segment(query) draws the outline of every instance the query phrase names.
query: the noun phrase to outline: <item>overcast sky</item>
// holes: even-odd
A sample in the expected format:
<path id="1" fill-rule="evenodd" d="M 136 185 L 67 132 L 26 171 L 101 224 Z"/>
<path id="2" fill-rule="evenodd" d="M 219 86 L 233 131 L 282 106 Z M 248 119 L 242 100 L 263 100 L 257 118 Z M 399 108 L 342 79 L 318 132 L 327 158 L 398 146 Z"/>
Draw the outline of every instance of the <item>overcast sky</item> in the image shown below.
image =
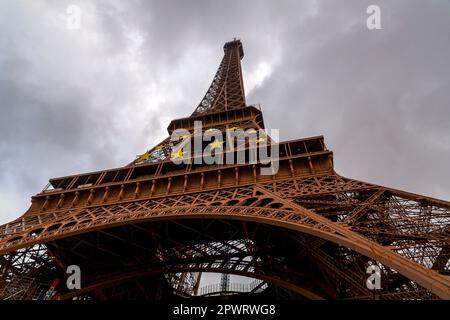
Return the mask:
<path id="1" fill-rule="evenodd" d="M 242 40 L 244 47 L 243 71 L 248 103 L 260 103 L 263 108 L 266 126 L 281 129 L 281 137 L 286 140 L 324 134 L 327 146 L 334 151 L 336 171 L 345 176 L 450 200 L 450 0 L 341 1 L 106 1 L 32 1 L 0 0 L 0 224 L 22 215 L 29 205 L 30 197 L 44 187 L 49 178 L 125 165 L 167 135 L 166 128 L 171 119 L 190 115 L 205 93 L 222 58 L 224 42 L 236 37 Z M 368 30 L 366 9 L 372 3 L 381 7 L 381 30 Z M 70 3 L 82 9 L 80 30 L 67 29 L 67 8 Z"/>

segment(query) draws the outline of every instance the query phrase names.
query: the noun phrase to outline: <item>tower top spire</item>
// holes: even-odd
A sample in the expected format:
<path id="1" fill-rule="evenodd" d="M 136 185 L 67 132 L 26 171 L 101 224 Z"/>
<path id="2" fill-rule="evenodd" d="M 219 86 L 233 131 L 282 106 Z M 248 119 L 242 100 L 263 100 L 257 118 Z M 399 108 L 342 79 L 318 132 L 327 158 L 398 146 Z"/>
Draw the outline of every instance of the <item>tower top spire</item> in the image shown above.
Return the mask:
<path id="1" fill-rule="evenodd" d="M 224 49 L 225 55 L 227 49 L 237 48 L 239 51 L 240 58 L 241 60 L 244 56 L 243 46 L 241 40 L 234 37 L 232 41 L 226 42 L 223 47 Z"/>
<path id="2" fill-rule="evenodd" d="M 245 95 L 240 60 L 243 58 L 244 54 L 242 43 L 239 39 L 234 38 L 233 40 L 225 43 L 224 46 L 224 55 L 218 69 L 210 86 L 200 103 L 195 110 L 192 116 L 242 108 L 246 106 Z"/>

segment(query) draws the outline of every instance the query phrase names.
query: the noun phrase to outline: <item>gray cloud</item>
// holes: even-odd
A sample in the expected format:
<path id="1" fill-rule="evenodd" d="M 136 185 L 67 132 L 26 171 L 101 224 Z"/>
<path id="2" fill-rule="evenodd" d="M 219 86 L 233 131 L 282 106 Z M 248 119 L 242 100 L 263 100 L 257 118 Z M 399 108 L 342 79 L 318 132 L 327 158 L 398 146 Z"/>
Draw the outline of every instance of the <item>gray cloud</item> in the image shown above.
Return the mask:
<path id="1" fill-rule="evenodd" d="M 450 2 L 444 1 L 334 1 L 75 1 L 0 1 L 0 224 L 23 214 L 29 204 L 29 197 L 39 191 L 51 177 L 123 165 L 167 135 L 165 129 L 171 119 L 189 115 L 202 97 L 222 57 L 222 44 L 234 36 L 243 39 L 245 53 L 243 68 L 249 103 L 262 103 L 267 127 L 280 129 L 283 140 L 323 134 L 329 148 L 334 151 L 336 170 L 342 175 L 442 198 L 449 199 L 450 181 L 450 61 Z M 365 26 L 367 5 L 378 3 L 382 10 L 383 30 L 369 31 Z M 78 4 L 82 11 L 81 30 L 72 32 L 65 27 L 68 4 Z"/>

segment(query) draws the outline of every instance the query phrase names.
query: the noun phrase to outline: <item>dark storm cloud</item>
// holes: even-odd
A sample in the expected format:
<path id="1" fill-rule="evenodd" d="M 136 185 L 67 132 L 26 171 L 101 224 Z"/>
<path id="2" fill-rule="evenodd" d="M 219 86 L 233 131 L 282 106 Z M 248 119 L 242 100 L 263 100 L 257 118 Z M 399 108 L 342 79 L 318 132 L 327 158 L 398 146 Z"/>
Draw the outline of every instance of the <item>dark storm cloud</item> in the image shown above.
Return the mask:
<path id="1" fill-rule="evenodd" d="M 360 1 L 350 8 L 336 2 L 319 2 L 318 16 L 328 17 L 327 22 L 313 17 L 297 28 L 285 34 L 283 62 L 263 85 L 252 93 L 251 97 L 265 102 L 266 117 L 274 127 L 291 128 L 282 132 L 285 138 L 324 134 L 328 144 L 335 152 L 336 169 L 344 175 L 448 199 L 450 187 L 450 100 L 450 76 L 449 72 L 450 38 L 446 30 L 450 30 L 450 6 L 448 1 L 432 1 L 421 7 L 412 1 L 380 2 L 384 19 L 383 30 L 369 31 L 364 27 L 365 19 L 360 14 L 371 2 Z"/>
<path id="2" fill-rule="evenodd" d="M 267 127 L 280 128 L 282 139 L 289 139 L 324 134 L 327 144 L 335 153 L 335 167 L 342 175 L 449 199 L 450 181 L 450 67 L 450 36 L 450 3 L 446 1 L 324 1 L 0 1 L 0 224 L 18 216 L 28 207 L 29 196 L 38 192 L 50 177 L 123 165 L 165 136 L 165 129 L 171 119 L 189 115 L 204 94 L 221 59 L 223 43 L 235 37 L 242 38 L 245 54 L 243 68 L 249 103 L 262 103 Z M 370 31 L 365 27 L 368 4 L 379 4 L 382 11 L 382 30 Z M 66 28 L 66 9 L 69 4 L 79 5 L 82 14 L 80 31 L 71 31 Z"/>

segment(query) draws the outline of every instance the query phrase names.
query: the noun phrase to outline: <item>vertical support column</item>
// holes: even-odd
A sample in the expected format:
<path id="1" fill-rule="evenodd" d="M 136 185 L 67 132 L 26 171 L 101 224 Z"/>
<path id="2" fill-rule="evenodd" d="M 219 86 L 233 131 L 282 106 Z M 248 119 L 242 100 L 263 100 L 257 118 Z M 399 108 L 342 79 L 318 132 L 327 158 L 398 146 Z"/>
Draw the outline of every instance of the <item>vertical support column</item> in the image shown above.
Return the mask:
<path id="1" fill-rule="evenodd" d="M 94 189 L 90 189 L 90 193 L 88 199 L 87 198 L 87 203 L 89 206 L 92 202 L 94 198 L 95 189 L 94 191 Z"/>
<path id="2" fill-rule="evenodd" d="M 65 195 L 63 194 L 61 194 L 59 200 L 57 204 L 57 207 L 58 209 L 62 207 L 64 204 Z"/>
<path id="3" fill-rule="evenodd" d="M 156 188 L 156 179 L 154 179 L 153 181 L 152 179 L 152 184 L 150 192 L 150 196 L 153 196 L 154 193 Z"/>
<path id="4" fill-rule="evenodd" d="M 105 190 L 102 201 L 105 202 L 107 201 L 109 196 L 110 188 L 108 185 L 105 189 Z"/>
<path id="5" fill-rule="evenodd" d="M 184 177 L 183 192 L 186 192 L 188 183 L 188 175 L 186 174 L 185 173 Z"/>
<path id="6" fill-rule="evenodd" d="M 169 176 L 168 181 L 166 192 L 168 194 L 170 193 L 172 181 L 172 177 L 170 177 Z"/>
<path id="7" fill-rule="evenodd" d="M 204 188 L 204 172 L 202 172 L 201 175 L 200 190 L 203 190 Z"/>
<path id="8" fill-rule="evenodd" d="M 140 193 L 141 185 L 141 184 L 142 183 L 138 182 L 137 181 L 136 186 L 134 193 L 134 198 L 138 198 Z"/>
<path id="9" fill-rule="evenodd" d="M 218 173 L 218 187 L 221 187 L 221 171 L 219 168 Z"/>
<path id="10" fill-rule="evenodd" d="M 119 201 L 123 199 L 124 192 L 125 186 L 126 185 L 122 184 L 121 185 L 120 191 L 118 197 Z"/>
<path id="11" fill-rule="evenodd" d="M 73 207 L 77 205 L 79 200 L 80 195 L 79 191 L 76 191 L 75 194 L 75 196 L 73 200 L 72 201 L 71 206 Z"/>

